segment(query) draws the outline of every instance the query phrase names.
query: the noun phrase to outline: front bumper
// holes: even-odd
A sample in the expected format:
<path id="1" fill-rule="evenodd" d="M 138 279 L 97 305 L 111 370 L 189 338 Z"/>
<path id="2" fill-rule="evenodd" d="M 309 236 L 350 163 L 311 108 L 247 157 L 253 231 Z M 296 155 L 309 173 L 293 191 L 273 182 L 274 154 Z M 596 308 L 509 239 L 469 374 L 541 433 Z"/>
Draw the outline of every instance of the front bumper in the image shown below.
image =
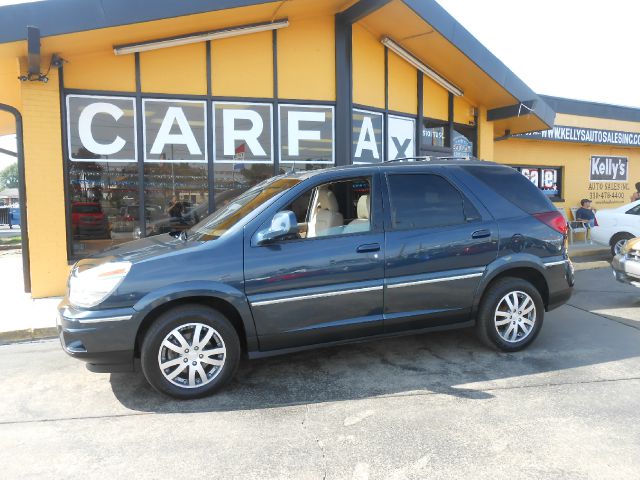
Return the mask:
<path id="1" fill-rule="evenodd" d="M 132 308 L 103 310 L 99 311 L 74 309 L 66 299 L 58 307 L 57 328 L 62 347 L 66 353 L 73 357 L 86 362 L 89 370 L 97 372 L 114 372 L 133 371 L 134 359 L 134 344 L 139 323 L 136 318 L 136 312 Z"/>
<path id="2" fill-rule="evenodd" d="M 612 266 L 616 280 L 621 281 L 619 282 L 630 284 L 637 287 L 640 287 L 640 260 L 635 257 L 624 254 L 620 254 L 613 257 Z"/>

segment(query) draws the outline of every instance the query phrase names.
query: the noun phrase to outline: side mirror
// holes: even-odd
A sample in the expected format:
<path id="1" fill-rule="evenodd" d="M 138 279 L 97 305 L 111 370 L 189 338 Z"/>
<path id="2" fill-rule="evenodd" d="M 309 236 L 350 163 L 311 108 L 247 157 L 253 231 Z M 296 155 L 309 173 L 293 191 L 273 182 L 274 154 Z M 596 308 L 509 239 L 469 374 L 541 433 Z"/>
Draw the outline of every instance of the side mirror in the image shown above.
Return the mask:
<path id="1" fill-rule="evenodd" d="M 269 227 L 256 233 L 256 240 L 258 245 L 269 243 L 283 238 L 289 235 L 293 235 L 297 234 L 299 230 L 295 214 L 290 211 L 280 211 L 272 219 Z"/>

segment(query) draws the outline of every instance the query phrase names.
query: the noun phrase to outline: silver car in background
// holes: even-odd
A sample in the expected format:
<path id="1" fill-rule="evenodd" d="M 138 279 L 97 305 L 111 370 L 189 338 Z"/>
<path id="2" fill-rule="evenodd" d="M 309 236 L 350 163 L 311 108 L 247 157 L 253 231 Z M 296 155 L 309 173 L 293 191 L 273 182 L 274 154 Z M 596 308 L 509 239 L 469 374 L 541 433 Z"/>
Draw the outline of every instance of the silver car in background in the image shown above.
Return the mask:
<path id="1" fill-rule="evenodd" d="M 638 287 L 640 287 L 640 238 L 633 238 L 625 243 L 621 248 L 619 253 L 615 255 L 612 262 L 612 266 L 616 280 Z"/>

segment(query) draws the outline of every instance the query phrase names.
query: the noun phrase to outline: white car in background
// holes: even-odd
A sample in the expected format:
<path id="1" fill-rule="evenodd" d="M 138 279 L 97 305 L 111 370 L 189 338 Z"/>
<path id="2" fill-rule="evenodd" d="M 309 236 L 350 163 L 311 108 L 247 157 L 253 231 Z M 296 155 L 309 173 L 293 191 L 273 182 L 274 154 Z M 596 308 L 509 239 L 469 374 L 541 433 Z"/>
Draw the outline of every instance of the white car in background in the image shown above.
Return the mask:
<path id="1" fill-rule="evenodd" d="M 640 237 L 640 200 L 616 208 L 599 210 L 596 214 L 597 226 L 591 229 L 591 240 L 599 244 L 610 246 L 613 255 L 619 254 L 627 241 L 635 237 Z"/>

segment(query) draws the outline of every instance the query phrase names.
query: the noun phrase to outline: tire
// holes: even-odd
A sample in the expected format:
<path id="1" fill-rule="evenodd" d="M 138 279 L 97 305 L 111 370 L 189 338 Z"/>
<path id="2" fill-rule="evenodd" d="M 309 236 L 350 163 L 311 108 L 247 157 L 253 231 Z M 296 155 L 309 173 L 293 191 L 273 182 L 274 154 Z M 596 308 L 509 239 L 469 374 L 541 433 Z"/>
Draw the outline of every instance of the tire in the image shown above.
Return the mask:
<path id="1" fill-rule="evenodd" d="M 622 233 L 618 233 L 613 236 L 610 242 L 611 252 L 614 257 L 616 255 L 620 252 L 616 251 L 623 246 L 626 242 L 635 237 L 629 233 L 624 232 Z"/>
<path id="2" fill-rule="evenodd" d="M 162 393 L 178 399 L 194 399 L 210 395 L 225 385 L 234 377 L 239 364 L 241 353 L 240 342 L 236 330 L 226 317 L 219 312 L 208 307 L 194 304 L 176 307 L 160 315 L 145 334 L 141 350 L 141 365 L 144 376 L 153 388 Z M 199 332 L 200 342 L 194 342 L 194 337 Z M 160 367 L 162 361 L 166 368 Z"/>
<path id="3" fill-rule="evenodd" d="M 528 281 L 513 277 L 505 277 L 492 284 L 483 295 L 478 314 L 476 326 L 476 332 L 479 338 L 483 343 L 491 348 L 507 352 L 515 352 L 523 349 L 533 342 L 539 333 L 544 319 L 544 305 L 539 291 Z M 514 302 L 514 294 L 522 310 L 514 310 L 525 312 L 533 303 L 533 309 L 523 315 L 513 314 L 510 305 L 517 306 Z"/>

